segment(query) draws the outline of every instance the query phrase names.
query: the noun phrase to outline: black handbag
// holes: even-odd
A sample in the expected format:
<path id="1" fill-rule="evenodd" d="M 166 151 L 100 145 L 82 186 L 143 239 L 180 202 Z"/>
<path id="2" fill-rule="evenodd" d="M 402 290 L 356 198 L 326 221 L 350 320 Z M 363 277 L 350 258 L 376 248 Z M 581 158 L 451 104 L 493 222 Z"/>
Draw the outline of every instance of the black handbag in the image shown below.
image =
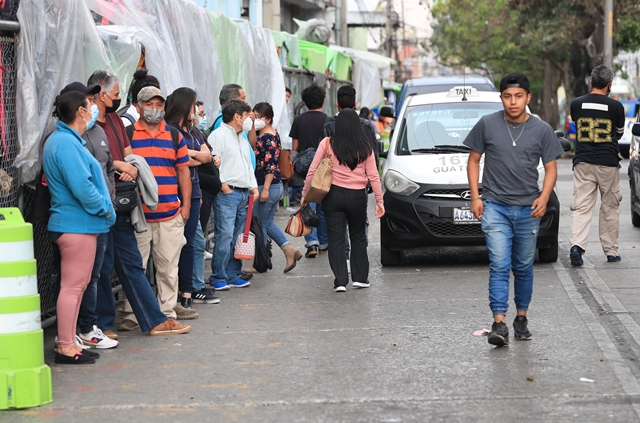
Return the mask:
<path id="1" fill-rule="evenodd" d="M 117 213 L 129 213 L 137 207 L 139 203 L 139 195 L 138 186 L 136 181 L 131 181 L 127 182 L 123 181 L 117 181 L 115 184 L 115 198 L 114 205 Z"/>
<path id="2" fill-rule="evenodd" d="M 300 209 L 300 214 L 303 222 L 306 226 L 313 227 L 318 227 L 320 223 L 319 218 L 313 209 L 307 204 Z"/>

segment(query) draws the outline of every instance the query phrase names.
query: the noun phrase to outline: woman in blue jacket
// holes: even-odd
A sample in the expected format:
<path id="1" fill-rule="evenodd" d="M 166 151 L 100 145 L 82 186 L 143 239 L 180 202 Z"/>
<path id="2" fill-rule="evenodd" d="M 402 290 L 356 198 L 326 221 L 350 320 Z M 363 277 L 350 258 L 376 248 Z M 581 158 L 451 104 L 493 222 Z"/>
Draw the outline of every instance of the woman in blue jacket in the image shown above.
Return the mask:
<path id="1" fill-rule="evenodd" d="M 54 114 L 58 119 L 57 128 L 46 141 L 43 152 L 43 168 L 51 196 L 50 217 L 48 227 L 52 241 L 58 245 L 61 255 L 61 285 L 57 305 L 58 341 L 55 357 L 56 363 L 73 364 L 93 363 L 99 355 L 79 347 L 75 342 L 75 332 L 79 309 L 83 293 L 90 280 L 96 249 L 97 234 L 108 232 L 111 225 L 115 224 L 115 214 L 100 164 L 85 147 L 86 142 L 80 137 L 92 122 L 92 115 L 86 94 L 93 90 L 82 86 L 88 92 L 70 91 L 56 97 Z"/>

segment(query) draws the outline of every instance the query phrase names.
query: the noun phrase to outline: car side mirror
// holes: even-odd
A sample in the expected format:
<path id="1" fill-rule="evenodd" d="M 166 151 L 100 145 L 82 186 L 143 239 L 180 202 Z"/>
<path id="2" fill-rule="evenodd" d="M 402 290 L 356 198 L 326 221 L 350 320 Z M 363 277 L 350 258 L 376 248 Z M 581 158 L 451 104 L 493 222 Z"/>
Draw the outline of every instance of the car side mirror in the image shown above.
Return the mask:
<path id="1" fill-rule="evenodd" d="M 570 142 L 570 141 L 565 138 L 565 134 L 561 131 L 558 130 L 554 131 L 562 147 L 565 152 L 570 151 L 572 150 L 572 146 Z"/>
<path id="2" fill-rule="evenodd" d="M 564 138 L 565 136 L 564 132 L 560 131 L 561 130 L 557 130 L 555 131 L 554 131 L 557 137 L 560 138 Z"/>
<path id="3" fill-rule="evenodd" d="M 395 116 L 393 108 L 389 106 L 383 106 L 380 110 L 379 115 L 384 117 L 391 118 L 395 118 Z"/>
<path id="4" fill-rule="evenodd" d="M 631 129 L 632 129 L 632 134 L 635 136 L 640 136 L 640 123 L 634 123 Z"/>

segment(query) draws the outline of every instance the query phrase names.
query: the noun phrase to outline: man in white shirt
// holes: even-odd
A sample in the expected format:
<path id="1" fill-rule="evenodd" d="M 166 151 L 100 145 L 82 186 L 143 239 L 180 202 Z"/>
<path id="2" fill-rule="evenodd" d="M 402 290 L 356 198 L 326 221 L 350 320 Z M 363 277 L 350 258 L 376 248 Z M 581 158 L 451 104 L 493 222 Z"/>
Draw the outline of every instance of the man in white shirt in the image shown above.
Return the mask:
<path id="1" fill-rule="evenodd" d="M 211 133 L 208 140 L 213 149 L 212 154 L 221 158 L 221 164 L 219 169 L 222 187 L 214 202 L 214 231 L 216 242 L 214 248 L 212 262 L 212 273 L 208 279 L 215 290 L 229 290 L 231 286 L 241 288 L 250 286 L 250 282 L 239 278 L 241 271 L 241 261 L 235 258 L 233 253 L 236 240 L 243 230 L 245 224 L 249 195 L 253 195 L 256 201 L 258 194 L 257 184 L 250 156 L 253 152 L 241 132 L 251 130 L 253 122 L 249 115 L 251 109 L 245 102 L 238 100 L 230 100 L 222 109 L 223 124 Z"/>

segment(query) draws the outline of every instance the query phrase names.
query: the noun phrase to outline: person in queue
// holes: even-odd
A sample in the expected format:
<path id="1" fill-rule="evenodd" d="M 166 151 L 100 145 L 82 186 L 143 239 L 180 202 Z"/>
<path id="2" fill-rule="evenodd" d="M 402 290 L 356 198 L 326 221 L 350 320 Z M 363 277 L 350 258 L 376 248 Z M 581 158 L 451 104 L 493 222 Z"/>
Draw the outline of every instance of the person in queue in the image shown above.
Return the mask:
<path id="1" fill-rule="evenodd" d="M 358 114 L 352 109 L 347 108 L 341 111 L 335 121 L 335 136 L 325 138 L 321 141 L 307 175 L 301 203 L 306 204 L 305 196 L 317 167 L 323 158 L 328 156 L 333 159 L 331 189 L 322 202 L 322 206 L 327 224 L 329 248 L 329 262 L 334 275 L 334 292 L 345 292 L 349 277 L 345 255 L 345 232 L 348 223 L 351 246 L 351 275 L 353 288 L 367 288 L 371 285 L 368 279 L 369 265 L 365 227 L 367 212 L 367 200 L 366 185 L 370 184 L 376 199 L 375 216 L 380 219 L 385 212 L 380 181 L 371 144 L 362 131 Z"/>
<path id="2" fill-rule="evenodd" d="M 106 233 L 115 221 L 115 213 L 101 166 L 85 147 L 86 143 L 81 137 L 87 130 L 92 119 L 89 101 L 85 95 L 99 92 L 100 86 L 94 86 L 84 92 L 70 91 L 56 97 L 53 115 L 59 119 L 55 130 L 46 141 L 43 151 L 43 166 L 51 196 L 50 216 L 48 226 L 51 240 L 58 245 L 61 256 L 61 274 L 60 291 L 57 302 L 58 341 L 54 361 L 61 364 L 77 364 L 94 363 L 99 354 L 83 349 L 76 344 L 75 332 L 82 296 L 90 280 L 96 252 L 98 234 Z"/>
<path id="3" fill-rule="evenodd" d="M 274 222 L 274 218 L 278 203 L 283 195 L 283 187 L 279 167 L 279 159 L 281 148 L 281 143 L 279 134 L 273 127 L 274 110 L 269 103 L 263 102 L 255 105 L 253 111 L 256 119 L 254 123 L 259 135 L 255 149 L 257 165 L 255 175 L 258 186 L 259 196 L 259 202 L 255 210 L 255 214 L 262 222 L 265 242 L 267 242 L 267 234 L 282 250 L 286 259 L 284 273 L 291 271 L 302 256 L 301 252 L 290 244 L 284 233 Z"/>

